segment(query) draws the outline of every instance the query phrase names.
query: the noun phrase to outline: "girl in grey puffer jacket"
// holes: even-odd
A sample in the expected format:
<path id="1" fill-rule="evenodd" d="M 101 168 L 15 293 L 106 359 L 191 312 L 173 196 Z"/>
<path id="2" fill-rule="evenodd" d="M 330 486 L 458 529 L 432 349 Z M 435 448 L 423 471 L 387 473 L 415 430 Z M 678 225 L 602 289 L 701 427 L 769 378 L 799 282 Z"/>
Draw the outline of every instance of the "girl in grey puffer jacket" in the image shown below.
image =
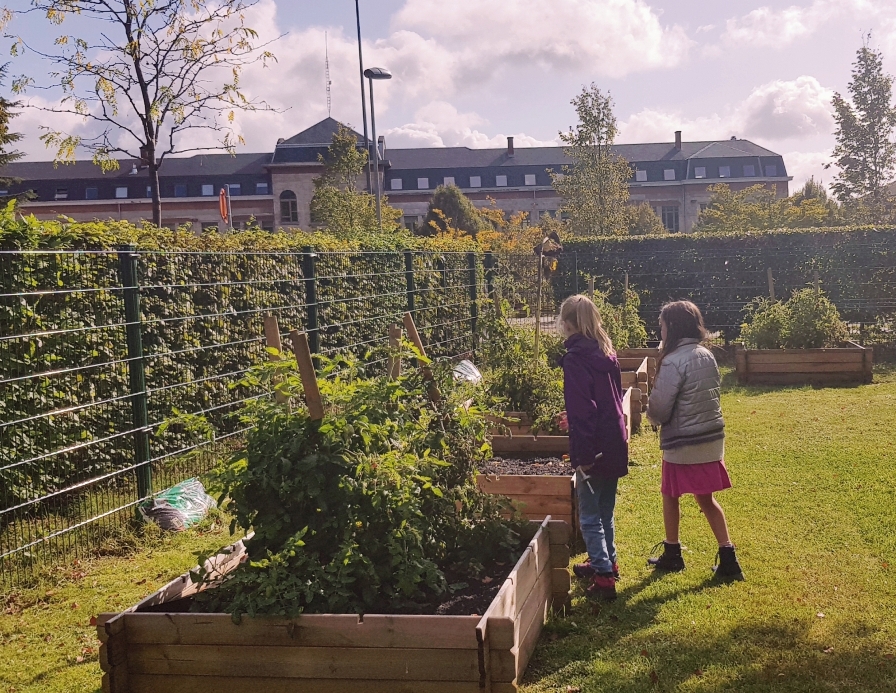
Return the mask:
<path id="1" fill-rule="evenodd" d="M 721 377 L 714 355 L 700 344 L 706 335 L 702 316 L 697 306 L 687 300 L 665 304 L 660 315 L 662 344 L 658 372 L 649 398 L 647 416 L 654 425 L 660 426 L 660 446 L 663 453 L 662 483 L 663 513 L 666 537 L 662 556 L 647 561 L 658 570 L 681 571 L 684 567 L 679 538 L 680 511 L 679 499 L 682 495 L 693 494 L 714 533 L 719 545 L 719 563 L 714 569 L 716 578 L 744 579 L 731 542 L 724 512 L 712 493 L 732 487 L 724 462 L 724 424 L 720 402 Z"/>

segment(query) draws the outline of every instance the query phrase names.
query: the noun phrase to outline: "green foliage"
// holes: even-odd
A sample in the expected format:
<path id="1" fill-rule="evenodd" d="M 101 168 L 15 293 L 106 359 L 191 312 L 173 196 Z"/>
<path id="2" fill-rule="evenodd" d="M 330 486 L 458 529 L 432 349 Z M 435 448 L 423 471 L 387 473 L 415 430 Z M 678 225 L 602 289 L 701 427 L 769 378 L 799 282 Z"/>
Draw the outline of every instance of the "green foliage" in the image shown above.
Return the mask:
<path id="1" fill-rule="evenodd" d="M 840 346 L 848 337 L 847 327 L 841 319 L 836 306 L 822 293 L 809 288 L 794 292 L 786 303 L 762 298 L 754 300 L 747 308 L 747 320 L 741 328 L 741 339 L 748 348 L 763 349 L 788 348 L 792 349 L 834 347 Z"/>
<path id="2" fill-rule="evenodd" d="M 358 361 L 343 358 L 324 362 L 320 391 L 329 412 L 320 423 L 311 420 L 306 410 L 263 398 L 247 405 L 242 417 L 251 427 L 245 447 L 220 467 L 215 477 L 222 490 L 222 501 L 241 527 L 256 531 L 248 546 L 251 558 L 220 586 L 201 595 L 196 608 L 229 611 L 233 616 L 263 614 L 293 616 L 302 612 L 417 612 L 450 589 L 446 575 L 476 578 L 488 564 L 511 563 L 519 556 L 523 522 L 502 520 L 503 502 L 475 488 L 474 466 L 489 455 L 483 410 L 465 402 L 482 398 L 471 385 L 455 382 L 448 367 L 435 369 L 442 400 L 431 403 L 419 370 L 411 369 L 396 380 L 367 376 Z M 291 361 L 284 360 L 252 370 L 249 381 L 277 382 L 276 389 L 285 396 L 298 396 L 302 388 Z M 402 355 L 420 358 L 417 352 Z"/>
<path id="3" fill-rule="evenodd" d="M 666 234 L 667 230 L 662 223 L 662 221 L 648 202 L 644 201 L 637 205 L 629 205 L 626 210 L 628 214 L 628 235 L 659 235 Z"/>
<path id="4" fill-rule="evenodd" d="M 423 226 L 419 233 L 423 235 L 433 235 L 437 233 L 444 233 L 451 229 L 475 236 L 479 231 L 491 228 L 471 202 L 456 185 L 439 185 L 434 191 Z"/>
<path id="5" fill-rule="evenodd" d="M 571 101 L 576 110 L 579 122 L 576 127 L 560 133 L 560 138 L 565 146 L 564 153 L 573 161 L 572 165 L 564 165 L 560 173 L 552 173 L 553 187 L 563 199 L 561 210 L 566 216 L 569 231 L 577 235 L 625 235 L 628 230 L 628 216 L 626 204 L 629 197 L 628 182 L 631 177 L 631 167 L 627 161 L 612 152 L 612 148 L 617 132 L 617 123 L 613 110 L 613 102 L 609 93 L 604 94 L 593 83 Z"/>
<path id="6" fill-rule="evenodd" d="M 857 54 L 848 88 L 848 99 L 835 92 L 833 97 L 836 145 L 833 152 L 834 162 L 839 170 L 831 189 L 843 204 L 860 200 L 867 209 L 872 221 L 881 221 L 887 213 L 887 194 L 884 186 L 891 181 L 896 170 L 896 144 L 893 140 L 893 132 L 896 127 L 896 112 L 892 95 L 893 77 L 883 72 L 883 53 L 868 46 L 869 35 Z"/>
<path id="7" fill-rule="evenodd" d="M 12 163 L 21 159 L 24 155 L 20 152 L 10 149 L 10 147 L 23 138 L 23 134 L 10 131 L 11 120 L 18 114 L 15 110 L 21 106 L 20 102 L 9 101 L 5 96 L 0 96 L 0 170 Z M 34 195 L 28 192 L 16 195 L 0 195 L 0 205 L 5 205 L 12 199 L 30 198 Z M 5 176 L 0 176 L 0 186 L 6 189 L 13 185 L 20 183 L 21 179 Z M 0 66 L 0 87 L 2 87 L 7 72 L 8 64 Z"/>
<path id="8" fill-rule="evenodd" d="M 356 137 L 350 129 L 340 125 L 328 149 L 327 156 L 319 156 L 320 163 L 325 165 L 324 174 L 314 179 L 315 190 L 311 203 L 312 222 L 325 228 L 330 233 L 339 238 L 363 238 L 380 233 L 376 215 L 375 195 L 358 190 L 358 182 L 367 162 L 367 152 L 359 148 Z M 381 206 L 384 233 L 395 235 L 401 229 L 397 222 L 401 212 L 384 202 Z"/>
<path id="9" fill-rule="evenodd" d="M 619 305 L 615 305 L 610 302 L 608 294 L 596 290 L 593 300 L 601 315 L 602 321 L 615 349 L 638 348 L 646 346 L 647 338 L 646 326 L 639 313 L 640 305 L 640 298 L 636 291 L 630 290 Z"/>

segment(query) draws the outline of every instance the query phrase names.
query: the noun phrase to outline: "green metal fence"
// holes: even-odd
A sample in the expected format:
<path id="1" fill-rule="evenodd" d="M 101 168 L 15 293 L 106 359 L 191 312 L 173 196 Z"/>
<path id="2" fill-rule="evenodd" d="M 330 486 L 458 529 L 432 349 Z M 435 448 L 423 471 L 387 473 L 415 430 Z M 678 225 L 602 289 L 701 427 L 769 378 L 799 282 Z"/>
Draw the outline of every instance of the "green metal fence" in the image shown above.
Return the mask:
<path id="1" fill-rule="evenodd" d="M 306 330 L 313 352 L 328 355 L 345 350 L 357 354 L 387 343 L 389 326 L 410 310 L 430 354 L 437 358 L 470 352 L 474 347 L 480 304 L 501 263 L 472 253 L 374 252 L 306 252 L 293 254 L 142 252 L 124 248 L 110 252 L 0 252 L 0 584 L 21 583 L 48 559 L 94 551 L 111 530 L 132 520 L 137 504 L 176 483 L 203 472 L 238 441 L 244 430 L 237 414 L 246 401 L 269 394 L 238 383 L 250 367 L 264 356 L 264 316 L 276 315 L 281 331 Z M 187 424 L 169 425 L 161 436 L 159 425 L 173 417 L 186 421 L 198 414 L 213 425 L 214 439 Z"/>

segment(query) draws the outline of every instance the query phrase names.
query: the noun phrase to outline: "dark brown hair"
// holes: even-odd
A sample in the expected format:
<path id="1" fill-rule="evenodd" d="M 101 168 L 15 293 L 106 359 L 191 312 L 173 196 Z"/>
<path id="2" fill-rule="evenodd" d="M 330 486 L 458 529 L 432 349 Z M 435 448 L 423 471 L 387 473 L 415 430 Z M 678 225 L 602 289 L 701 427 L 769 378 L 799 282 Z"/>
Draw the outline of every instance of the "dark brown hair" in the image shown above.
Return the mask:
<path id="1" fill-rule="evenodd" d="M 660 362 L 678 347 L 682 339 L 697 339 L 702 341 L 708 337 L 701 312 L 695 304 L 689 301 L 677 301 L 665 304 L 661 309 L 660 321 L 666 325 L 667 331 L 666 338 L 663 342 L 660 351 Z"/>

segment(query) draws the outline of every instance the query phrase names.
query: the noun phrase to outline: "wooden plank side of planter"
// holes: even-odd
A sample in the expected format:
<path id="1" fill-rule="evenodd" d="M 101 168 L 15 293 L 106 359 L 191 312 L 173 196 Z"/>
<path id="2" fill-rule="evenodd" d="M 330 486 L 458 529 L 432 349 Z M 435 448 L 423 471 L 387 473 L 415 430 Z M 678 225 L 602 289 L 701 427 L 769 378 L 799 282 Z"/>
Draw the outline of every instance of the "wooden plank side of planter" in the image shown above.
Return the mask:
<path id="1" fill-rule="evenodd" d="M 517 651 L 515 679 L 518 683 L 526 669 L 536 646 L 548 613 L 553 585 L 552 577 L 554 572 L 550 569 L 545 569 L 540 572 L 536 583 L 532 590 L 520 615 L 519 636 Z"/>
<path id="2" fill-rule="evenodd" d="M 477 645 L 475 634 L 479 616 L 371 615 L 367 615 L 362 619 L 352 614 L 306 614 L 294 619 L 261 617 L 244 619 L 239 625 L 234 624 L 229 614 L 176 613 L 171 614 L 131 613 L 124 616 L 129 644 L 141 644 L 288 647 L 415 648 L 423 641 L 428 647 L 440 649 L 475 649 Z"/>
<path id="3" fill-rule="evenodd" d="M 772 362 L 758 363 L 749 357 L 749 367 L 751 372 L 756 374 L 797 373 L 821 373 L 825 374 L 834 373 L 863 374 L 865 369 L 861 360 L 836 362 L 826 361 L 816 361 L 812 359 L 808 359 L 801 362 L 774 363 Z"/>
<path id="4" fill-rule="evenodd" d="M 834 384 L 852 384 L 864 382 L 862 374 L 854 373 L 749 373 L 747 383 L 753 385 L 798 385 L 813 384 L 817 385 Z"/>
<path id="5" fill-rule="evenodd" d="M 569 454 L 569 436 L 493 436 L 492 441 L 492 448 L 494 453 L 499 455 L 514 454 L 533 454 L 554 455 Z"/>
<path id="6" fill-rule="evenodd" d="M 279 693 L 346 693 L 353 690 L 365 693 L 482 693 L 485 689 L 480 687 L 479 682 L 454 682 L 428 681 L 424 683 L 413 681 L 389 680 L 376 681 L 368 680 L 361 683 L 356 679 L 282 679 L 266 677 L 256 677 L 135 675 L 129 690 L 133 693 L 223 693 L 221 691 Z"/>
<path id="7" fill-rule="evenodd" d="M 746 356 L 749 363 L 759 366 L 781 364 L 785 365 L 826 364 L 845 365 L 854 364 L 861 365 L 863 361 L 863 350 L 845 349 L 817 350 L 807 349 L 800 350 L 774 350 L 762 351 L 746 350 Z"/>
<path id="8" fill-rule="evenodd" d="M 530 520 L 544 519 L 547 515 L 562 514 L 570 515 L 570 501 L 568 493 L 561 495 L 541 495 L 529 494 L 519 498 L 512 499 L 513 505 Z"/>
<path id="9" fill-rule="evenodd" d="M 512 496 L 516 494 L 528 494 L 568 496 L 569 492 L 569 476 L 525 475 L 504 475 L 480 474 L 477 478 L 477 482 L 480 489 L 489 493 Z"/>

